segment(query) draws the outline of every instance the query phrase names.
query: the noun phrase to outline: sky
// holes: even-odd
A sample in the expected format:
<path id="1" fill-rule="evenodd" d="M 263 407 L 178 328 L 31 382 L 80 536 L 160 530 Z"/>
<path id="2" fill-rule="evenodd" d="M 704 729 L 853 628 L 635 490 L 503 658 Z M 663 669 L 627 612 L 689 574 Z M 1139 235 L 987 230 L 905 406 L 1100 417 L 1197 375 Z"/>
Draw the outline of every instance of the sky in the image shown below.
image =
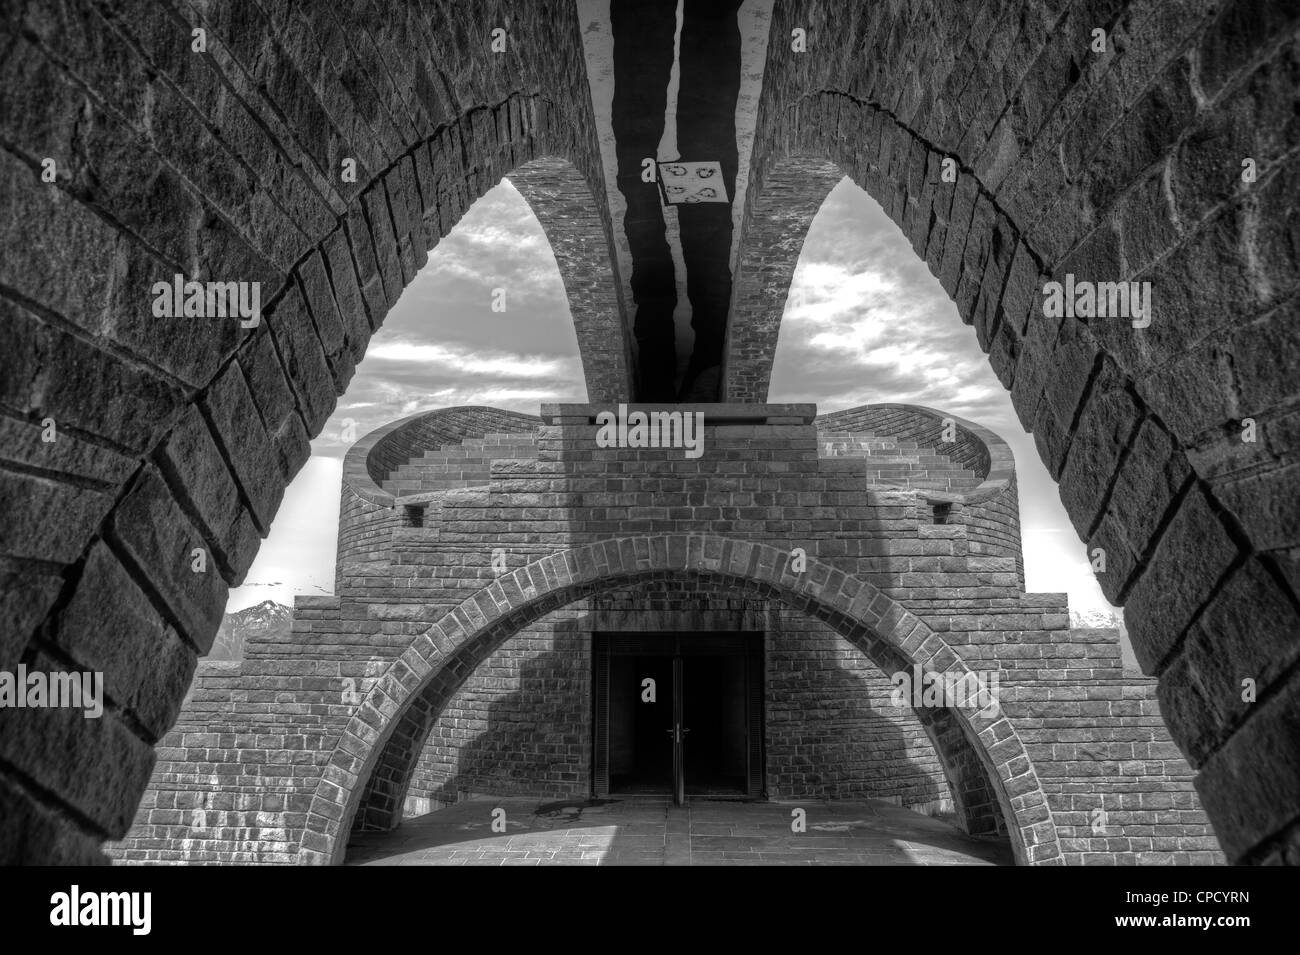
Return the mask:
<path id="1" fill-rule="evenodd" d="M 559 272 L 542 228 L 519 193 L 506 179 L 480 199 L 429 256 L 429 262 L 390 312 L 331 419 L 312 445 L 312 456 L 292 483 L 244 584 L 230 593 L 228 613 L 269 599 L 291 606 L 294 594 L 332 594 L 342 465 L 349 429 L 357 438 L 397 418 L 445 406 L 477 404 L 536 414 L 543 402 L 587 400 L 576 337 Z M 865 192 L 846 180 L 833 189 L 809 230 L 795 274 L 779 336 L 768 401 L 816 403 L 822 413 L 875 402 L 918 403 L 978 422 L 1003 437 L 1015 453 L 1028 591 L 1069 593 L 1071 610 L 1115 612 L 1099 590 L 1052 482 L 970 329 L 960 321 L 954 304 L 887 215 Z M 506 289 L 505 312 L 492 311 L 493 289 Z"/>

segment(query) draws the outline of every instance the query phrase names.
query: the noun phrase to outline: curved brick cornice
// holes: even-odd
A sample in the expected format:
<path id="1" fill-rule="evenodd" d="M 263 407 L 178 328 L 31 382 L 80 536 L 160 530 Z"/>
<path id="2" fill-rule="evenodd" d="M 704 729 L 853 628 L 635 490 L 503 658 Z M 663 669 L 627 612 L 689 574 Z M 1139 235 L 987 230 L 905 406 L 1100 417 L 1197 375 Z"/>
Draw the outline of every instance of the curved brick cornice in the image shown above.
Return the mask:
<path id="1" fill-rule="evenodd" d="M 922 499 L 975 505 L 994 499 L 1007 491 L 1015 477 L 1014 456 L 1005 441 L 992 431 L 974 422 L 943 411 L 913 404 L 893 403 L 876 403 L 818 416 L 814 424 L 824 430 L 868 430 L 877 435 L 913 440 L 940 451 L 953 461 L 975 472 L 982 480 L 978 486 L 966 491 L 918 491 Z M 949 421 L 953 423 L 956 437 L 951 441 L 944 441 L 942 436 Z"/>
<path id="2" fill-rule="evenodd" d="M 395 469 L 426 452 L 468 437 L 481 437 L 486 433 L 535 431 L 541 421 L 540 417 L 483 406 L 455 406 L 414 414 L 383 426 L 365 435 L 348 450 L 343 463 L 343 482 L 365 501 L 382 506 L 393 506 L 396 498 L 382 486 Z"/>
<path id="3" fill-rule="evenodd" d="M 406 708 L 431 690 L 443 705 L 473 669 L 496 646 L 542 615 L 585 596 L 658 575 L 687 573 L 751 589 L 813 615 L 865 649 L 869 657 L 898 659 L 931 672 L 959 675 L 971 672 L 944 640 L 911 612 L 870 584 L 810 558 L 803 573 L 792 573 L 789 553 L 767 545 L 718 537 L 668 535 L 605 540 L 551 555 L 503 576 L 461 603 L 411 645 L 371 689 L 342 735 L 312 798 L 298 861 L 321 865 L 342 860 L 351 823 L 366 782 Z M 1019 862 L 1060 864 L 1062 850 L 1037 775 L 1014 728 L 1003 712 L 990 717 L 968 706 L 953 709 L 997 787 Z"/>

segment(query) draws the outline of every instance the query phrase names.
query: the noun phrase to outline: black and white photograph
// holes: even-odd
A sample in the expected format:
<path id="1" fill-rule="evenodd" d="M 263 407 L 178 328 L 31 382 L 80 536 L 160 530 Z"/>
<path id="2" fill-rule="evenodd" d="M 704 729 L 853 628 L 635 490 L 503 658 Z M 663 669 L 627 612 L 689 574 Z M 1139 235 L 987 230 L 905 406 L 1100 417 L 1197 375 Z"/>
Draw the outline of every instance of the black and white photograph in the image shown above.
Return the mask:
<path id="1" fill-rule="evenodd" d="M 8 905 L 5 926 L 189 942 L 200 924 L 184 911 L 204 894 L 364 912 L 366 894 L 449 915 L 490 898 L 613 907 L 730 891 L 714 914 L 852 884 L 887 911 L 931 892 L 1035 919 L 1048 931 L 1153 943 L 1170 927 L 1236 946 L 1284 915 L 1275 867 L 1300 864 L 1300 3 L 1274 0 L 2 0 L 0 26 L 0 862 L 29 901 Z M 289 915 L 254 909 L 229 924 L 287 943 Z M 552 867 L 551 876 L 466 873 L 469 867 Z M 1088 874 L 990 872 L 987 868 L 1090 867 Z"/>

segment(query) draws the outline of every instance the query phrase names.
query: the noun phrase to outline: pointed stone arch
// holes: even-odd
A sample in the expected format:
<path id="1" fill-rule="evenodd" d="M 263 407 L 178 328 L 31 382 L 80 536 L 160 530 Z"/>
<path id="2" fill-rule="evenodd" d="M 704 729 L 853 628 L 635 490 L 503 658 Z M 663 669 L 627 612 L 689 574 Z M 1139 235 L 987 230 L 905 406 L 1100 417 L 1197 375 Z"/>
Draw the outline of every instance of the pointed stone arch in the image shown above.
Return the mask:
<path id="1" fill-rule="evenodd" d="M 589 402 L 612 405 L 634 394 L 632 341 L 625 328 L 622 284 L 617 280 L 616 261 L 602 213 L 606 204 L 594 198 L 591 184 L 570 161 L 553 157 L 543 157 L 525 162 L 506 175 L 529 204 L 545 231 L 565 288 L 577 336 Z"/>
<path id="2" fill-rule="evenodd" d="M 0 712 L 1 799 L 28 858 L 92 859 L 100 840 L 124 833 L 153 763 L 152 745 L 173 721 L 199 654 L 211 644 L 228 586 L 239 583 L 284 492 L 375 328 L 428 246 L 412 238 L 416 227 L 440 233 L 505 172 L 537 156 L 567 157 L 590 183 L 601 178 L 578 20 L 569 3 L 521 4 L 512 22 L 510 55 L 493 59 L 479 5 L 401 3 L 361 5 L 165 4 L 148 17 L 103 4 L 5 9 L 0 27 L 11 78 L 0 95 L 1 316 L 10 338 L 0 362 L 5 432 L 0 663 L 105 670 L 110 707 L 101 722 L 32 708 Z M 1163 708 L 1177 743 L 1202 773 L 1198 785 L 1230 859 L 1248 862 L 1294 859 L 1300 775 L 1273 772 L 1295 761 L 1300 617 L 1294 317 L 1297 287 L 1294 79 L 1296 10 L 1285 4 L 972 3 L 950 0 L 855 4 L 786 0 L 773 5 L 772 37 L 805 29 L 812 55 L 769 43 L 751 168 L 808 150 L 841 166 L 889 211 L 953 295 L 1038 443 L 1081 535 L 1109 555 L 1103 590 L 1126 607 L 1141 663 L 1160 677 Z M 1039 283 L 1068 272 L 1153 280 L 1164 301 L 1145 340 L 1114 326 L 1029 321 Z M 173 275 L 263 283 L 265 322 L 158 324 L 151 313 L 150 285 Z M 957 188 L 941 191 L 931 171 L 944 156 L 959 161 Z M 1092 55 L 1087 40 L 1099 21 L 1113 42 L 1105 55 Z M 1263 427 L 1264 441 L 1241 441 L 1243 418 Z M 191 53 L 191 30 L 207 30 L 207 52 Z M 45 418 L 57 421 L 58 442 L 40 440 Z M 1257 681 L 1254 699 L 1241 699 L 1242 674 Z M 358 160 L 355 183 L 338 175 L 347 159 Z M 209 571 L 190 572 L 199 550 Z"/>
<path id="3" fill-rule="evenodd" d="M 737 309 L 752 308 L 753 328 L 729 328 L 729 399 L 762 400 L 767 377 L 751 367 L 766 347 L 769 362 L 790 276 L 780 268 L 765 289 L 764 236 L 784 212 L 781 201 L 764 202 L 763 188 L 810 209 L 824 184 L 797 171 L 833 163 L 882 206 L 939 280 L 974 333 L 1054 480 L 1080 539 L 1107 558 L 1098 580 L 1109 601 L 1122 606 L 1140 665 L 1160 680 L 1161 711 L 1174 739 L 1198 775 L 1196 784 L 1227 853 L 1236 862 L 1284 861 L 1295 849 L 1300 788 L 1290 786 L 1279 800 L 1272 768 L 1297 700 L 1300 620 L 1300 521 L 1294 505 L 1300 451 L 1290 438 L 1298 395 L 1274 356 L 1294 352 L 1294 312 L 1300 269 L 1288 219 L 1294 217 L 1293 137 L 1271 134 L 1294 99 L 1295 12 L 1259 12 L 1240 2 L 1177 16 L 1138 4 L 966 3 L 836 6 L 793 0 L 774 7 L 773 37 L 803 27 L 818 56 L 794 56 L 781 44 L 769 44 L 753 168 L 755 179 L 743 225 Z M 1155 297 L 1150 326 L 1136 330 L 1129 321 L 1044 316 L 1042 287 L 1069 275 L 1095 282 L 1150 282 Z M 1270 422 L 1277 440 L 1267 448 L 1243 438 L 1246 423 Z M 1243 701 L 1241 677 L 1257 673 L 1257 698 Z M 801 246 L 804 213 L 780 241 Z M 1104 55 L 1089 45 L 1097 26 L 1108 34 Z M 958 172 L 954 183 L 940 175 L 947 159 Z M 1255 179 L 1241 175 L 1246 156 L 1254 158 Z"/>
<path id="4" fill-rule="evenodd" d="M 0 16 L 0 38 L 39 92 L 4 112 L 0 160 L 7 255 L 0 269 L 0 308 L 13 343 L 1 370 L 7 427 L 4 500 L 25 503 L 0 556 L 1 665 L 104 670 L 108 710 L 103 720 L 68 722 L 60 711 L 6 709 L 0 713 L 0 759 L 18 772 L 5 783 L 6 814 L 37 834 L 23 843 L 33 858 L 94 858 L 102 841 L 123 836 L 148 781 L 155 745 L 175 720 L 199 656 L 210 648 L 230 588 L 241 583 L 280 504 L 381 322 L 434 247 L 478 197 L 514 171 L 536 198 L 548 189 L 564 202 L 532 205 L 549 237 L 582 249 L 605 285 L 617 289 L 584 79 L 558 51 L 582 48 L 572 12 L 538 8 L 515 20 L 519 72 L 472 43 L 447 43 L 447 35 L 476 36 L 477 11 L 427 12 L 405 3 L 358 15 L 341 8 L 264 12 L 255 5 L 161 12 L 156 23 L 105 9 L 24 19 L 21 11 Z M 261 310 L 255 322 L 158 319 L 152 307 L 154 282 L 173 278 L 257 283 Z M 614 299 L 597 312 L 573 305 L 591 400 L 612 401 L 629 393 L 626 339 Z M 191 55 L 190 27 L 205 29 L 208 51 Z M 58 442 L 39 440 L 45 418 L 57 422 Z M 54 183 L 40 179 L 45 156 L 56 157 Z M 19 241 L 17 223 L 42 223 Z"/>

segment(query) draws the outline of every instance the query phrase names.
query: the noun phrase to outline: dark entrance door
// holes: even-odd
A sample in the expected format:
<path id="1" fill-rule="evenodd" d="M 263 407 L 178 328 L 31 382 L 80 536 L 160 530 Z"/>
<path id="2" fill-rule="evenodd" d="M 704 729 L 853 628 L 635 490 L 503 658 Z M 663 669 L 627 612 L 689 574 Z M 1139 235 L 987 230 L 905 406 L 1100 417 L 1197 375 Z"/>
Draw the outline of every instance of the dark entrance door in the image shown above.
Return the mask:
<path id="1" fill-rule="evenodd" d="M 595 742 L 593 787 L 597 796 L 613 793 L 671 794 L 679 805 L 688 797 L 760 797 L 763 789 L 762 704 L 763 671 L 761 634 L 597 634 L 595 644 L 594 714 Z"/>

